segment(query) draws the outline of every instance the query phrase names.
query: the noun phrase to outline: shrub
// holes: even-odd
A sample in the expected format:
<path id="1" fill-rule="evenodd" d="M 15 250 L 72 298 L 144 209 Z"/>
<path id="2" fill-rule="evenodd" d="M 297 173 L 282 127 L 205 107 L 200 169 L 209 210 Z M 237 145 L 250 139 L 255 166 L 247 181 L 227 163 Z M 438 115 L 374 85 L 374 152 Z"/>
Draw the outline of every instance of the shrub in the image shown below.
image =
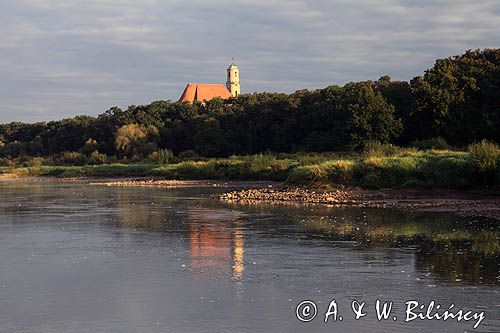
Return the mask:
<path id="1" fill-rule="evenodd" d="M 271 168 L 271 167 L 276 160 L 277 159 L 273 156 L 269 154 L 256 154 L 258 155 L 245 156 L 243 159 L 245 165 L 250 167 L 251 171 L 256 172 L 257 172 Z"/>
<path id="2" fill-rule="evenodd" d="M 243 169 L 241 161 L 236 160 L 223 160 L 217 162 L 216 170 L 222 174 L 224 178 L 229 179 L 248 179 L 248 171 Z"/>
<path id="3" fill-rule="evenodd" d="M 59 174 L 60 177 L 69 178 L 76 177 L 80 177 L 84 175 L 85 174 L 83 169 L 81 168 L 68 168 Z"/>
<path id="4" fill-rule="evenodd" d="M 174 155 L 172 151 L 167 149 L 159 149 L 157 155 L 157 163 L 160 165 L 167 165 L 173 162 L 174 160 Z"/>
<path id="5" fill-rule="evenodd" d="M 496 171 L 498 164 L 498 160 L 500 156 L 500 148 L 496 143 L 490 142 L 486 140 L 482 140 L 481 142 L 475 143 L 469 146 L 469 150 L 473 164 L 481 173 L 488 174 L 492 174 Z"/>
<path id="6" fill-rule="evenodd" d="M 7 158 L 0 158 L 0 166 L 3 166 L 12 167 L 16 164 L 13 161 Z"/>
<path id="7" fill-rule="evenodd" d="M 19 163 L 26 167 L 31 166 L 40 166 L 44 164 L 45 164 L 45 159 L 42 157 L 30 157 L 22 156 L 21 158 L 20 156 L 18 163 Z"/>
<path id="8" fill-rule="evenodd" d="M 95 165 L 106 164 L 108 160 L 107 155 L 105 154 L 99 153 L 99 151 L 97 149 L 90 154 L 90 157 L 88 161 L 88 164 Z"/>
<path id="9" fill-rule="evenodd" d="M 431 139 L 413 141 L 410 145 L 412 147 L 422 150 L 428 150 L 432 149 L 441 150 L 446 150 L 450 148 L 446 140 L 441 137 L 437 137 L 433 138 L 429 138 Z"/>
<path id="10" fill-rule="evenodd" d="M 150 153 L 147 158 L 150 161 L 156 163 L 158 163 L 158 151 L 153 151 L 155 152 Z"/>
<path id="11" fill-rule="evenodd" d="M 138 144 L 137 149 L 137 154 L 143 156 L 147 156 L 156 151 L 157 149 L 157 147 L 156 143 L 152 142 L 142 142 Z"/>
<path id="12" fill-rule="evenodd" d="M 130 159 L 130 162 L 134 163 L 138 163 L 142 161 L 142 156 L 138 154 L 134 154 Z"/>
<path id="13" fill-rule="evenodd" d="M 58 164 L 67 165 L 85 165 L 87 162 L 87 158 L 82 154 L 81 153 L 72 151 L 73 152 L 64 152 L 57 160 Z"/>
<path id="14" fill-rule="evenodd" d="M 374 141 L 370 141 L 365 144 L 363 151 L 363 155 L 366 157 L 374 157 L 393 156 L 397 154 L 400 150 L 400 148 L 396 146 L 389 144 L 381 144 L 380 142 Z"/>
<path id="15" fill-rule="evenodd" d="M 306 184 L 312 182 L 327 182 L 344 184 L 352 182 L 353 176 L 353 168 L 354 164 L 352 161 L 342 160 L 336 160 L 320 163 L 322 164 L 315 164 L 294 168 L 289 174 L 287 178 L 287 182 L 297 184 Z"/>
<path id="16" fill-rule="evenodd" d="M 270 154 L 256 154 L 258 155 L 245 156 L 240 163 L 242 164 L 240 173 L 243 178 L 267 180 L 282 180 L 286 179 L 290 165 L 288 160 L 279 160 L 274 156 Z"/>
<path id="17" fill-rule="evenodd" d="M 311 168 L 307 166 L 302 166 L 304 167 L 299 167 L 294 169 L 289 173 L 287 178 L 286 181 L 287 183 L 300 185 L 307 184 L 311 182 L 316 181 L 316 176 L 314 172 Z"/>
<path id="18" fill-rule="evenodd" d="M 188 162 L 183 162 L 177 165 L 175 172 L 175 177 L 182 179 L 201 179 L 205 178 L 205 170 L 207 166 L 207 162 L 196 162 L 186 161 Z"/>
<path id="19" fill-rule="evenodd" d="M 308 153 L 286 154 L 281 154 L 284 158 L 288 159 L 292 159 L 298 161 L 300 165 L 308 165 L 322 163 L 333 159 L 336 158 L 336 154 L 331 152 L 327 153 Z"/>
<path id="20" fill-rule="evenodd" d="M 115 156 L 117 155 L 110 155 L 112 156 L 107 156 L 107 163 L 110 164 L 116 164 L 120 162 L 120 160 Z"/>
<path id="21" fill-rule="evenodd" d="M 186 150 L 179 153 L 178 156 L 181 160 L 193 160 L 198 159 L 199 155 L 193 150 Z"/>
<path id="22" fill-rule="evenodd" d="M 348 183 L 352 181 L 354 176 L 354 162 L 347 160 L 336 160 L 338 161 L 328 162 L 324 163 L 326 168 L 328 169 L 328 178 L 331 182 L 343 184 Z"/>

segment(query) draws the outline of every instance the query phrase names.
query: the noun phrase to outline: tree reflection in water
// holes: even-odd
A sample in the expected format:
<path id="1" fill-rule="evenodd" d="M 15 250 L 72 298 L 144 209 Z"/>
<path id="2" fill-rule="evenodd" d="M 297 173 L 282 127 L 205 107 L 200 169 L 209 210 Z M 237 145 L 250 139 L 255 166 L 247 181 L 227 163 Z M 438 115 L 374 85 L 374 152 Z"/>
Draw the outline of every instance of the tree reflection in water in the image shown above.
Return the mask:
<path id="1" fill-rule="evenodd" d="M 305 205 L 257 205 L 226 203 L 204 199 L 187 202 L 174 196 L 162 198 L 156 207 L 137 203 L 137 193 L 125 191 L 119 193 L 117 204 L 120 209 L 120 224 L 128 227 L 153 229 L 165 232 L 177 232 L 183 234 L 188 241 L 193 274 L 197 274 L 223 277 L 241 281 L 244 273 L 244 251 L 246 232 L 244 225 L 254 231 L 262 230 L 266 236 L 278 237 L 291 236 L 296 237 L 319 238 L 331 241 L 332 246 L 337 246 L 339 242 L 346 242 L 354 249 L 407 248 L 415 253 L 415 265 L 419 272 L 429 274 L 438 280 L 448 283 L 487 284 L 500 284 L 500 222 L 458 217 L 450 214 L 403 212 L 390 209 L 346 208 Z"/>
<path id="2" fill-rule="evenodd" d="M 326 239 L 334 242 L 352 242 L 352 247 L 365 250 L 384 248 L 409 248 L 414 250 L 416 268 L 423 273 L 428 273 L 440 281 L 451 283 L 484 284 L 500 284 L 500 223 L 492 220 L 465 218 L 443 213 L 426 213 L 404 212 L 393 210 L 328 207 L 296 205 L 262 205 L 258 206 L 244 205 L 247 211 L 266 213 L 284 213 L 283 221 L 292 220 L 299 228 L 293 232 L 304 234 L 308 237 Z M 282 222 L 282 232 L 290 232 L 289 228 Z"/>

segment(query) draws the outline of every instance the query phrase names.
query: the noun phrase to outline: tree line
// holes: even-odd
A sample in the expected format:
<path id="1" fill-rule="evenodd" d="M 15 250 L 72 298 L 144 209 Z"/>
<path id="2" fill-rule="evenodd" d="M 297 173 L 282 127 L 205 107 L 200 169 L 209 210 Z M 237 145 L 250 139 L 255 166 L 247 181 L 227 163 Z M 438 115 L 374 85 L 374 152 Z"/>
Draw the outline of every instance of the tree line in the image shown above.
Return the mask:
<path id="1" fill-rule="evenodd" d="M 277 152 L 313 152 L 354 150 L 373 142 L 407 145 L 417 142 L 445 142 L 458 148 L 483 139 L 500 143 L 500 49 L 468 50 L 462 55 L 437 60 L 433 67 L 409 81 L 394 81 L 385 76 L 376 81 L 352 82 L 341 87 L 334 85 L 314 91 L 302 90 L 290 94 L 278 93 L 257 93 L 240 95 L 237 99 L 215 99 L 207 102 L 190 104 L 167 101 L 155 101 L 148 105 L 129 106 L 125 111 L 115 106 L 97 117 L 82 116 L 56 121 L 33 123 L 12 123 L 0 125 L 0 157 L 13 159 L 23 156 L 57 156 L 70 152 L 97 157 L 104 155 L 120 158 L 144 158 L 166 148 L 176 154 L 195 154 L 208 157 L 251 154 L 268 151 Z"/>

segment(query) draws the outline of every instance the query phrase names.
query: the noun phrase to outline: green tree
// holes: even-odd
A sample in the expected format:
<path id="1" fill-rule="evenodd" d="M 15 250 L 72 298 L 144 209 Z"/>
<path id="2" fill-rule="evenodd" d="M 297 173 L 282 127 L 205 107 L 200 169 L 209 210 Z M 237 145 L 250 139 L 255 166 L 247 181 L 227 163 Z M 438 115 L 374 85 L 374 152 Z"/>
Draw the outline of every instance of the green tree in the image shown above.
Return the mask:
<path id="1" fill-rule="evenodd" d="M 432 68 L 426 71 L 424 76 L 414 78 L 411 83 L 415 106 L 414 112 L 410 117 L 410 122 L 417 125 L 419 139 L 441 136 L 449 142 L 456 145 L 464 145 L 484 138 L 500 142 L 500 98 L 500 49 L 486 49 L 482 50 L 468 51 L 463 55 L 437 60 Z"/>
<path id="2" fill-rule="evenodd" d="M 140 126 L 136 124 L 129 124 L 121 126 L 116 132 L 115 141 L 116 149 L 124 156 L 129 157 L 138 154 L 138 150 L 139 146 L 143 143 L 145 138 L 146 138 L 146 134 Z"/>
<path id="3" fill-rule="evenodd" d="M 383 76 L 378 80 L 374 84 L 376 91 L 379 91 L 389 104 L 393 105 L 395 109 L 394 117 L 401 120 L 403 128 L 403 132 L 396 141 L 401 144 L 407 144 L 414 139 L 415 135 L 414 129 L 410 120 L 410 116 L 413 111 L 414 104 L 412 91 L 410 83 L 405 81 L 392 81 L 389 76 Z"/>
<path id="4" fill-rule="evenodd" d="M 220 156 L 226 154 L 228 145 L 227 141 L 225 140 L 224 133 L 220 126 L 218 121 L 213 118 L 209 118 L 203 122 L 203 126 L 200 127 L 199 131 L 195 134 L 194 139 L 194 143 L 195 151 L 200 155 L 209 157 Z"/>
<path id="5" fill-rule="evenodd" d="M 371 141 L 377 141 L 383 143 L 387 143 L 401 133 L 402 129 L 401 121 L 394 118 L 394 107 L 385 100 L 381 93 L 374 91 L 373 87 L 368 83 L 352 83 L 345 86 L 342 93 L 342 98 L 341 102 L 343 111 L 348 113 L 347 132 L 350 138 L 350 147 L 361 147 Z"/>

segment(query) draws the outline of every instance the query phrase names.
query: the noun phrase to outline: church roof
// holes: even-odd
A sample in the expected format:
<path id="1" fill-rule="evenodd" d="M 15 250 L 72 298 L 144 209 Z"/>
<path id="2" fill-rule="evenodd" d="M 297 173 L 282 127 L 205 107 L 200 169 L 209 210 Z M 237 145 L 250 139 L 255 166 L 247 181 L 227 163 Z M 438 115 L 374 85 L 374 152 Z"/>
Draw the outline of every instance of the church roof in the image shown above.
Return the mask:
<path id="1" fill-rule="evenodd" d="M 203 102 L 204 101 L 208 101 L 216 97 L 221 97 L 219 98 L 226 99 L 232 97 L 230 92 L 224 85 L 220 84 L 196 84 L 188 83 L 184 91 L 179 100 L 181 102 L 186 101 L 192 103 L 195 101 Z"/>

